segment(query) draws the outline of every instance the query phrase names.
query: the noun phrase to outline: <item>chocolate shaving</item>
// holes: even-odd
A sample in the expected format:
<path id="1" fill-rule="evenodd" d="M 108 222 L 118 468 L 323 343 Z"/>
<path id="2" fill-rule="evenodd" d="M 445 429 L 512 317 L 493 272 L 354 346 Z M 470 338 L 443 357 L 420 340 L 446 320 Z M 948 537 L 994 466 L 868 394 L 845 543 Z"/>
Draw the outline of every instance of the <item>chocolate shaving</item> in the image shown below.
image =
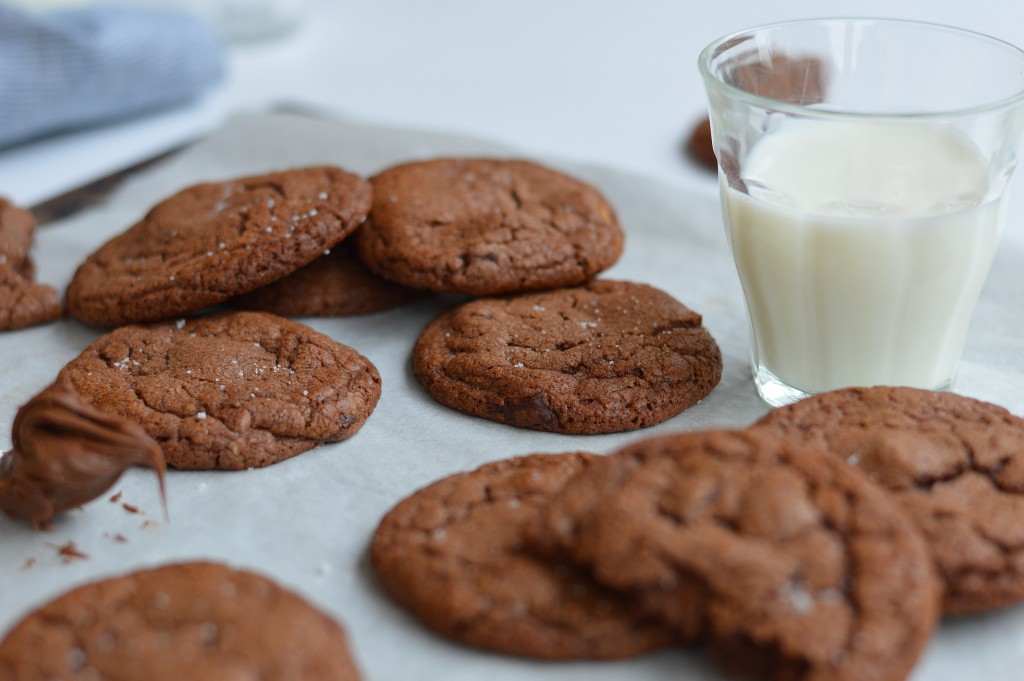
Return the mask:
<path id="1" fill-rule="evenodd" d="M 124 471 L 138 463 L 156 470 L 166 515 L 164 476 L 166 466 L 160 448 L 139 425 L 118 416 L 101 412 L 81 398 L 65 379 L 60 379 L 20 408 L 14 420 L 12 437 L 14 448 L 0 458 L 0 508 L 13 518 L 24 518 L 36 529 L 49 529 L 54 515 L 81 505 L 102 495 L 114 485 Z"/>

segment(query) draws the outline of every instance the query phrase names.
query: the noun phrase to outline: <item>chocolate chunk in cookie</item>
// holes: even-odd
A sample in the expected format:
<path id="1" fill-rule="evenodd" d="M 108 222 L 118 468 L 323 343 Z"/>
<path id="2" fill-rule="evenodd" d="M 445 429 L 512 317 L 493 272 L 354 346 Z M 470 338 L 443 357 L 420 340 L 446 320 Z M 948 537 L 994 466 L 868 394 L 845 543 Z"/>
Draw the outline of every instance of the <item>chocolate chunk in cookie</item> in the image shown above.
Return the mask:
<path id="1" fill-rule="evenodd" d="M 941 591 L 927 547 L 912 523 L 886 492 L 841 462 L 821 452 L 791 445 L 767 434 L 738 431 L 706 431 L 644 440 L 596 462 L 567 483 L 542 513 L 528 535 L 529 545 L 553 555 L 566 555 L 591 572 L 595 580 L 630 596 L 688 640 L 703 640 L 723 665 L 737 674 L 793 681 L 844 681 L 905 678 L 937 623 Z"/>
<path id="2" fill-rule="evenodd" d="M 35 225 L 35 220 L 29 211 L 17 207 L 0 197 L 0 330 L 12 330 L 59 319 L 63 313 L 59 295 L 53 287 L 33 282 L 34 267 L 29 255 Z"/>
<path id="3" fill-rule="evenodd" d="M 13 450 L 0 455 L 0 509 L 12 517 L 23 517 L 37 529 L 48 528 L 54 515 L 87 503 L 106 492 L 126 470 L 136 465 L 148 466 L 158 473 L 162 492 L 165 463 L 160 448 L 139 425 L 118 416 L 102 412 L 86 402 L 73 390 L 65 378 L 42 391 L 19 409 L 14 421 L 12 434 Z"/>
<path id="4" fill-rule="evenodd" d="M 539 510 L 567 481 L 590 465 L 594 457 L 584 454 L 534 455 L 487 464 L 474 471 L 452 475 L 414 493 L 385 516 L 375 534 L 369 553 L 378 579 L 395 601 L 412 611 L 427 626 L 445 636 L 473 646 L 521 656 L 551 659 L 609 659 L 633 656 L 671 642 L 674 637 L 652 617 L 641 614 L 626 599 L 595 584 L 585 573 L 561 561 L 542 559 L 524 550 L 521 534 L 524 527 L 534 521 Z"/>
<path id="5" fill-rule="evenodd" d="M 830 453 L 891 491 L 904 511 L 918 524 L 929 544 L 945 582 L 945 612 L 964 613 L 1004 606 L 1024 600 L 1024 443 L 1024 420 L 998 406 L 954 394 L 907 388 L 874 387 L 845 389 L 818 395 L 770 413 L 753 427 L 780 435 L 792 441 L 823 444 Z"/>
<path id="6" fill-rule="evenodd" d="M 360 429 L 380 397 L 380 376 L 371 362 L 353 349 L 303 325 L 266 313 L 241 312 L 145 327 L 125 326 L 101 337 L 61 371 L 79 393 L 97 407 L 137 422 L 160 444 L 168 464 L 176 468 L 233 470 L 269 465 L 324 443 L 346 439 Z"/>
<path id="7" fill-rule="evenodd" d="M 167 319 L 199 310 L 275 281 L 316 259 L 350 233 L 364 220 L 370 206 L 372 189 L 367 181 L 335 167 L 315 167 L 190 187 L 157 205 L 141 221 L 97 250 L 80 266 L 67 290 L 68 311 L 76 318 L 92 325 L 107 326 Z"/>
<path id="8" fill-rule="evenodd" d="M 333 247 L 330 252 L 282 279 L 232 300 L 232 306 L 244 309 L 259 310 L 290 317 L 314 316 L 319 317 L 362 315 L 386 310 L 409 302 L 419 296 L 421 292 L 392 282 L 375 275 L 356 255 L 353 240 L 349 238 Z"/>
<path id="9" fill-rule="evenodd" d="M 45 681 L 51 679 L 145 679 L 149 681 L 222 681 L 237 679 L 302 679 L 306 681 L 356 681 L 360 678 L 341 626 L 301 598 L 262 576 L 212 563 L 184 563 L 130 573 L 81 586 L 28 614 L 0 643 L 0 676 L 7 681 Z"/>
<path id="10" fill-rule="evenodd" d="M 413 288 L 485 296 L 576 285 L 585 282 L 620 258 L 624 236 L 610 203 L 594 188 L 558 172 L 528 161 L 452 158 L 399 165 L 373 177 L 374 199 L 370 222 L 358 235 L 359 255 L 376 273 Z"/>
<path id="11" fill-rule="evenodd" d="M 438 402 L 465 413 L 520 427 L 563 433 L 590 434 L 631 430 L 662 422 L 701 400 L 720 380 L 722 365 L 720 350 L 711 335 L 702 327 L 701 317 L 665 293 L 647 285 L 617 281 L 595 280 L 581 287 L 495 299 L 476 300 L 441 314 L 424 329 L 413 350 L 413 370 L 418 380 Z"/>

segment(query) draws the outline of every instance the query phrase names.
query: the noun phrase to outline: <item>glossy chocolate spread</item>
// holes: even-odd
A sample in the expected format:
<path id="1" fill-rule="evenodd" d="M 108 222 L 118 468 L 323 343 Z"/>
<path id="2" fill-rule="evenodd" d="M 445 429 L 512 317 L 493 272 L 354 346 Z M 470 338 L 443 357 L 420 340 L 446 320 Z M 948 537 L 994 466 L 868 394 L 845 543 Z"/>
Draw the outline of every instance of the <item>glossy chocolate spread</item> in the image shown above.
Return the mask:
<path id="1" fill-rule="evenodd" d="M 135 465 L 144 465 L 157 471 L 162 496 L 164 492 L 165 461 L 158 444 L 146 434 L 142 427 L 121 417 L 101 412 L 81 398 L 66 381 L 58 381 L 33 398 L 19 409 L 13 424 L 13 449 L 0 457 L 0 508 L 10 516 L 24 518 L 37 529 L 47 528 L 56 514 L 79 506 L 103 494 L 113 485 L 124 471 Z"/>

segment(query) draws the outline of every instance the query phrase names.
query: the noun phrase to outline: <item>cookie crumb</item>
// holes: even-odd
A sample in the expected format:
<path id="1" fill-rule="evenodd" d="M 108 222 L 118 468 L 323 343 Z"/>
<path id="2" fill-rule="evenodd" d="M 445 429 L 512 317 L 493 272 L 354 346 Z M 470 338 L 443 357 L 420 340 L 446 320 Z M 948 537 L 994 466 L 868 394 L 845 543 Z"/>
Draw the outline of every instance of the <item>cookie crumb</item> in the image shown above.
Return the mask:
<path id="1" fill-rule="evenodd" d="M 24 572 L 29 570 L 36 565 L 37 559 L 33 557 L 28 557 L 21 566 L 20 571 Z"/>
<path id="2" fill-rule="evenodd" d="M 47 544 L 56 549 L 64 564 L 69 564 L 77 560 L 89 559 L 89 555 L 83 552 L 79 549 L 74 541 L 70 540 L 63 545 L 57 545 L 49 543 Z"/>
<path id="3" fill-rule="evenodd" d="M 125 503 L 121 505 L 124 509 L 130 513 L 137 514 L 142 513 L 138 507 L 128 503 Z"/>
<path id="4" fill-rule="evenodd" d="M 110 497 L 109 501 L 112 503 L 117 503 L 119 502 L 121 498 L 123 493 L 122 491 L 118 491 L 117 493 Z"/>

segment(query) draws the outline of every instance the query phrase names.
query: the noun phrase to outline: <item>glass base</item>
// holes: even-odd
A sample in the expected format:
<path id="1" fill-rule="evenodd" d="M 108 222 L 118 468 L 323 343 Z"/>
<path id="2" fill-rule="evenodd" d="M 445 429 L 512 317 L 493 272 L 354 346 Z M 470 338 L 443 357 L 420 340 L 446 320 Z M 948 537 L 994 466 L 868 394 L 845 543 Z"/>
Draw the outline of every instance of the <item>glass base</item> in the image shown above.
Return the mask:
<path id="1" fill-rule="evenodd" d="M 811 396 L 815 393 L 809 393 L 784 383 L 768 370 L 762 367 L 755 367 L 753 378 L 758 395 L 764 402 L 773 407 L 779 407 L 791 404 Z M 929 389 L 935 391 L 946 391 L 951 390 L 953 380 L 951 379 Z M 837 389 L 852 386 L 837 386 Z"/>

